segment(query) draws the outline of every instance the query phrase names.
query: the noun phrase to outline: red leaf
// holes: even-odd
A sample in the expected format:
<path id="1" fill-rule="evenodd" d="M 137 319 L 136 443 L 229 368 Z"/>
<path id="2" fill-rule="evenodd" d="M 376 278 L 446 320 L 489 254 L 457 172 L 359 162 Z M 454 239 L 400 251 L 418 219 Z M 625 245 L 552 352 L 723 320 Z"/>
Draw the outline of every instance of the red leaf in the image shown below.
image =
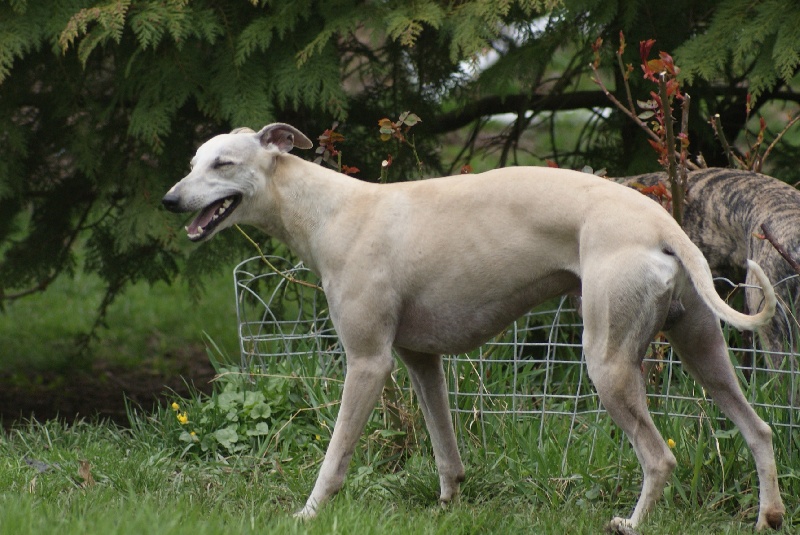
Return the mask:
<path id="1" fill-rule="evenodd" d="M 653 195 L 660 198 L 664 197 L 667 198 L 672 198 L 664 183 L 659 181 L 658 183 L 652 186 L 645 186 L 641 185 L 637 186 L 640 192 L 641 193 L 647 195 Z"/>
<path id="2" fill-rule="evenodd" d="M 649 60 L 646 64 L 649 71 L 653 73 L 659 73 L 665 71 L 665 65 L 663 61 L 659 59 L 652 59 L 654 60 Z"/>
<path id="3" fill-rule="evenodd" d="M 643 64 L 647 64 L 647 59 L 650 53 L 651 48 L 656 41 L 654 39 L 650 39 L 646 41 L 640 41 L 640 57 Z"/>
<path id="4" fill-rule="evenodd" d="M 360 169 L 356 167 L 344 165 L 342 165 L 342 173 L 349 175 L 355 174 L 360 172 Z"/>
<path id="5" fill-rule="evenodd" d="M 681 98 L 683 97 L 680 93 L 680 86 L 677 80 L 672 78 L 667 81 L 666 85 L 667 89 L 667 95 L 670 96 L 674 95 Z"/>
<path id="6" fill-rule="evenodd" d="M 593 68 L 597 69 L 600 64 L 600 49 L 604 40 L 600 37 L 598 37 L 595 42 L 591 45 L 594 55 Z"/>
<path id="7" fill-rule="evenodd" d="M 552 160 L 546 159 L 545 162 L 547 166 L 547 167 L 554 168 L 559 168 L 559 166 L 556 162 Z"/>
<path id="8" fill-rule="evenodd" d="M 661 155 L 665 154 L 666 152 L 666 148 L 660 143 L 654 140 L 650 139 L 648 139 L 649 144 Z"/>
<path id="9" fill-rule="evenodd" d="M 674 76 L 678 74 L 680 70 L 674 65 L 674 61 L 671 55 L 660 50 L 659 55 L 663 64 L 663 69 L 661 70 L 666 70 L 669 74 Z"/>

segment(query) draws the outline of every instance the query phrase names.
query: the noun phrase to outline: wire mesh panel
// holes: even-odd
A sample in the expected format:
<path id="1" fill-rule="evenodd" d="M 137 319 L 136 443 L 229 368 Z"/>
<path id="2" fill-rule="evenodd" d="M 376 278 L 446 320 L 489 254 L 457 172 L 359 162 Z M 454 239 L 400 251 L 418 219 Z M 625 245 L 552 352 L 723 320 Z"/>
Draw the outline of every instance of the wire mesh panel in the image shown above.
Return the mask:
<path id="1" fill-rule="evenodd" d="M 582 323 L 573 303 L 565 298 L 527 313 L 490 342 L 468 354 L 447 356 L 445 363 L 452 409 L 457 417 L 482 417 L 489 414 L 538 415 L 542 433 L 548 417 L 569 417 L 574 422 L 597 418 L 603 409 L 588 377 L 581 345 Z M 297 280 L 318 284 L 316 278 L 304 266 L 276 257 L 266 258 L 278 272 L 266 264 L 264 258 L 256 257 L 243 262 L 234 269 L 238 323 L 243 367 L 261 366 L 269 359 L 304 356 L 318 359 L 323 370 L 336 368 L 343 374 L 344 358 L 330 319 L 323 291 L 292 281 Z M 750 343 L 744 345 L 740 333 L 730 332 L 734 362 L 748 362 L 735 367 L 748 397 L 761 416 L 777 430 L 800 431 L 795 409 L 798 390 L 797 354 L 791 350 L 768 359 Z M 690 378 L 666 342 L 661 340 L 652 343 L 641 367 L 646 380 L 649 407 L 652 413 L 694 419 L 724 419 L 701 387 Z M 794 317 L 784 308 L 778 312 L 788 318 Z"/>
<path id="2" fill-rule="evenodd" d="M 343 352 L 330 320 L 324 293 L 313 286 L 318 286 L 318 280 L 309 270 L 301 265 L 294 265 L 286 259 L 272 256 L 268 257 L 255 257 L 242 262 L 234 268 L 238 333 L 243 370 L 264 365 L 267 359 L 308 356 L 318 359 L 323 370 L 343 365 Z"/>

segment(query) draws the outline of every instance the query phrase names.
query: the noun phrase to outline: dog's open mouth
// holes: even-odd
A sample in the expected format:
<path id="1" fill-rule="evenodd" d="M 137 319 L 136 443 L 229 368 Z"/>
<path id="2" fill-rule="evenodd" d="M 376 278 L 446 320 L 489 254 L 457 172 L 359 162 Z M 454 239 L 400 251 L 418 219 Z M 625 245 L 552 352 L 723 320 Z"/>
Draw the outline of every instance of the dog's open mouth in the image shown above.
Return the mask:
<path id="1" fill-rule="evenodd" d="M 234 211 L 241 201 L 241 195 L 233 195 L 218 200 L 210 204 L 200 212 L 200 214 L 185 228 L 191 241 L 200 241 L 205 237 L 210 235 L 215 228 Z"/>

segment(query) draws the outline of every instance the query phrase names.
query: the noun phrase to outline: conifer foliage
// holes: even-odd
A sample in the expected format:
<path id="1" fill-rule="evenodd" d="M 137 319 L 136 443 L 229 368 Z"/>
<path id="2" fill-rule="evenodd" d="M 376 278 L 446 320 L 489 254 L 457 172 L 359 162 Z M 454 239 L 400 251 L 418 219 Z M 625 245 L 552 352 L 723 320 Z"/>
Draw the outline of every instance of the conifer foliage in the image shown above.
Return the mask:
<path id="1" fill-rule="evenodd" d="M 694 36 L 677 52 L 687 67 L 688 82 L 697 77 L 707 80 L 715 80 L 727 73 L 734 73 L 748 82 L 748 89 L 755 98 L 782 83 L 790 83 L 800 65 L 800 3 L 781 0 L 764 0 L 756 2 L 749 0 L 728 0 L 720 3 L 708 26 L 708 31 Z"/>
<path id="2" fill-rule="evenodd" d="M 232 232 L 197 248 L 182 237 L 181 223 L 160 208 L 159 200 L 168 187 L 185 174 L 190 156 L 204 139 L 240 125 L 256 129 L 272 121 L 291 122 L 313 138 L 337 121 L 347 141 L 342 147 L 350 166 L 364 170 L 360 178 L 376 180 L 388 146 L 378 136 L 377 120 L 411 111 L 425 119 L 418 127 L 415 150 L 431 175 L 447 170 L 440 165 L 437 135 L 471 124 L 475 141 L 489 113 L 513 112 L 519 117 L 507 138 L 514 144 L 540 113 L 570 108 L 596 108 L 607 103 L 600 91 L 586 91 L 592 43 L 600 34 L 610 41 L 623 29 L 631 40 L 654 38 L 665 50 L 676 50 L 676 59 L 697 84 L 690 91 L 724 84 L 736 88 L 749 84 L 764 102 L 774 88 L 790 94 L 800 59 L 800 8 L 794 0 L 677 0 L 668 3 L 610 2 L 595 0 L 372 0 L 0 0 L 0 304 L 46 288 L 59 275 L 84 270 L 100 274 L 109 289 L 101 310 L 131 281 L 172 281 L 179 272 L 192 279 L 209 265 L 228 266 L 243 254 L 230 252 L 238 237 Z M 390 149 L 394 177 L 402 177 L 403 151 Z M 737 96 L 721 98 L 712 92 L 705 107 L 735 103 Z M 490 66 L 478 66 L 477 57 L 490 50 L 499 54 Z M 613 137 L 614 150 L 625 155 L 624 138 Z M 419 176 L 416 160 L 408 162 L 409 176 Z M 505 145 L 503 155 L 513 154 L 516 146 Z"/>
<path id="3" fill-rule="evenodd" d="M 501 28 L 486 24 L 483 16 L 499 23 L 513 8 L 530 17 L 553 3 L 547 0 L 440 2 L 429 0 L 402 2 L 210 0 L 0 0 L 0 201 L 0 303 L 45 289 L 57 275 L 83 269 L 101 274 L 109 288 L 106 304 L 131 281 L 173 280 L 189 250 L 180 234 L 180 223 L 159 208 L 159 199 L 167 187 L 185 174 L 190 155 L 202 140 L 234 126 L 258 127 L 278 119 L 304 126 L 312 137 L 317 126 L 346 118 L 355 97 L 385 83 L 393 67 L 406 60 L 401 52 L 414 46 L 425 27 L 453 33 L 448 53 L 454 60 L 478 52 Z M 194 250 L 195 260 L 214 259 L 226 240 Z M 361 73 L 348 95 L 342 79 L 356 69 Z M 78 260 L 75 253 L 78 243 L 87 255 Z M 472 14 L 452 19 L 454 11 Z"/>

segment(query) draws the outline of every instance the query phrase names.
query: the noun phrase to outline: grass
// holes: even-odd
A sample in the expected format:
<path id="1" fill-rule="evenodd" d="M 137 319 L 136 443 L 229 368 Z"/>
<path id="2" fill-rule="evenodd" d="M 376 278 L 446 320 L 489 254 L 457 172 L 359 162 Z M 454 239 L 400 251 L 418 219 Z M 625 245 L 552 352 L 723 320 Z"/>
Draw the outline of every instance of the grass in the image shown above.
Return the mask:
<path id="1" fill-rule="evenodd" d="M 191 299 L 184 283 L 179 281 L 171 286 L 161 283 L 151 286 L 145 283 L 134 284 L 111 305 L 106 320 L 106 328 L 99 329 L 90 347 L 91 357 L 119 364 L 137 364 L 146 359 L 161 357 L 186 345 L 188 341 L 202 347 L 202 333 L 207 332 L 221 346 L 235 354 L 238 346 L 236 331 L 232 276 L 227 270 L 207 280 L 205 294 L 197 302 Z M 73 279 L 61 276 L 46 293 L 33 295 L 7 304 L 5 311 L 0 314 L 0 337 L 3 341 L 3 358 L 0 362 L 0 370 L 39 369 L 59 369 L 76 365 L 75 354 L 76 340 L 92 328 L 103 289 L 98 277 L 78 272 Z"/>
<path id="2" fill-rule="evenodd" d="M 597 533 L 612 516 L 629 514 L 639 493 L 640 475 L 635 455 L 608 418 L 580 418 L 571 430 L 569 418 L 549 418 L 542 440 L 538 418 L 484 417 L 483 430 L 489 438 L 484 447 L 474 419 L 460 418 L 458 433 L 467 473 L 459 502 L 444 508 L 437 505 L 438 479 L 419 411 L 404 388 L 395 398 L 396 407 L 381 406 L 372 416 L 352 462 L 344 488 L 313 522 L 295 521 L 290 514 L 303 503 L 314 482 L 338 407 L 340 379 L 330 368 L 322 373 L 315 355 L 290 361 L 274 361 L 256 373 L 245 374 L 217 362 L 223 374 L 213 395 L 174 400 L 180 408 L 163 407 L 153 413 L 131 412 L 129 429 L 105 423 L 79 422 L 71 426 L 55 422 L 21 424 L 0 437 L 0 532 L 25 535 L 46 532 L 130 534 L 305 533 L 424 534 L 461 533 Z M 657 509 L 641 527 L 641 533 L 751 533 L 756 513 L 756 478 L 751 456 L 737 435 L 715 434 L 707 422 L 683 422 L 656 418 L 665 436 L 674 438 L 679 466 Z M 786 533 L 797 529 L 798 504 L 791 498 L 800 492 L 798 453 L 777 442 L 779 470 L 788 511 Z M 240 437 L 232 443 L 211 441 L 204 450 L 199 439 L 235 424 Z M 260 391 L 271 408 L 255 414 L 256 403 L 234 394 Z M 255 429 L 257 421 L 270 430 L 265 435 L 247 436 L 243 429 Z M 387 417 L 390 410 L 400 408 L 400 422 Z M 397 371 L 397 382 L 404 385 L 403 370 Z M 197 432 L 197 442 L 186 436 L 188 430 Z M 87 483 L 83 461 L 94 481 Z M 182 425 L 175 413 L 189 421 Z"/>
<path id="3" fill-rule="evenodd" d="M 462 450 L 469 474 L 460 501 L 444 509 L 436 505 L 435 494 L 438 483 L 427 447 L 414 446 L 402 470 L 388 471 L 372 468 L 377 459 L 365 456 L 363 448 L 355 459 L 345 488 L 313 522 L 297 522 L 290 513 L 301 505 L 313 482 L 320 457 L 296 452 L 297 456 L 279 459 L 244 455 L 204 459 L 181 455 L 158 433 L 153 433 L 154 417 L 139 415 L 139 425 L 127 430 L 100 423 L 78 423 L 70 427 L 55 422 L 26 424 L 8 433 L 0 443 L 0 532 L 24 535 L 38 533 L 178 534 L 257 533 L 431 533 L 597 533 L 610 516 L 627 513 L 635 498 L 636 477 L 617 478 L 616 470 L 608 470 L 603 460 L 584 467 L 579 455 L 569 463 L 574 473 L 565 477 L 560 474 L 561 451 L 551 447 L 537 448 L 527 426 L 505 424 L 496 428 L 496 441 L 487 452 L 468 444 Z M 754 510 L 730 513 L 730 503 L 682 504 L 673 491 L 673 501 L 665 500 L 643 526 L 642 533 L 751 533 Z M 81 459 L 89 463 L 94 484 L 88 485 L 80 474 Z"/>

